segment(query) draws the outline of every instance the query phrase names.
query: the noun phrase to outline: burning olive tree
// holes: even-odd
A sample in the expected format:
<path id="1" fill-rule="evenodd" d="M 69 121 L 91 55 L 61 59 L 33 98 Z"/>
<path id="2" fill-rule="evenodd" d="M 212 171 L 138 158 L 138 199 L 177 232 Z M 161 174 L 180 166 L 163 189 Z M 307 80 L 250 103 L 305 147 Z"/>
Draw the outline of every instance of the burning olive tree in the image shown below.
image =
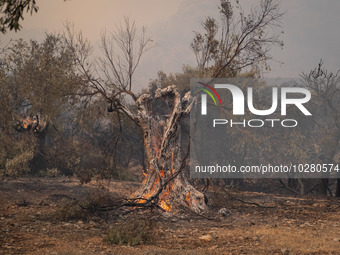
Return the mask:
<path id="1" fill-rule="evenodd" d="M 48 163 L 46 160 L 46 154 L 48 142 L 47 135 L 49 124 L 59 122 L 60 118 L 65 112 L 65 108 L 71 104 L 71 97 L 76 87 L 77 78 L 74 72 L 74 65 L 73 60 L 70 56 L 70 50 L 65 46 L 63 38 L 56 34 L 46 34 L 45 38 L 40 42 L 34 40 L 28 41 L 21 39 L 10 42 L 4 49 L 0 51 L 0 76 L 1 88 L 0 92 L 1 110 L 0 119 L 3 120 L 0 126 L 1 133 L 0 138 L 0 147 L 1 152 L 0 161 L 0 167 L 5 175 L 18 176 L 28 173 L 37 173 L 46 169 Z M 20 171 L 8 170 L 13 169 Z"/>
<path id="2" fill-rule="evenodd" d="M 123 25 L 117 27 L 116 31 L 108 35 L 103 33 L 101 46 L 103 57 L 94 62 L 90 61 L 91 45 L 80 33 L 76 34 L 71 26 L 67 26 L 65 40 L 73 49 L 73 55 L 83 79 L 77 95 L 89 100 L 101 98 L 108 103 L 108 111 L 117 114 L 118 120 L 121 114 L 125 114 L 136 124 L 141 128 L 143 136 L 145 159 L 144 179 L 141 189 L 136 192 L 131 204 L 138 206 L 155 206 L 169 212 L 175 205 L 184 205 L 197 212 L 201 212 L 207 209 L 203 194 L 195 189 L 187 180 L 182 170 L 185 166 L 187 155 L 181 155 L 181 119 L 190 113 L 193 102 L 189 92 L 182 97 L 174 85 L 162 89 L 158 88 L 155 94 L 147 93 L 137 96 L 132 89 L 132 78 L 138 66 L 143 55 L 154 46 L 153 41 L 147 37 L 145 27 L 138 33 L 135 23 L 126 18 Z M 164 109 L 159 112 L 157 104 L 161 104 Z"/>
<path id="3" fill-rule="evenodd" d="M 116 113 L 119 121 L 120 114 L 125 114 L 142 129 L 145 154 L 145 177 L 142 188 L 136 193 L 134 205 L 147 206 L 157 206 L 169 212 L 174 205 L 184 205 L 197 212 L 203 212 L 206 208 L 204 195 L 193 187 L 187 180 L 182 170 L 186 162 L 186 156 L 181 154 L 181 121 L 190 111 L 195 100 L 191 96 L 189 92 L 182 96 L 174 86 L 159 88 L 153 93 L 146 92 L 138 97 L 132 90 L 132 78 L 144 54 L 154 46 L 153 41 L 146 36 L 146 30 L 137 31 L 135 23 L 126 18 L 123 24 L 117 27 L 113 33 L 102 35 L 101 46 L 103 56 L 95 61 L 90 60 L 92 48 L 90 44 L 80 33 L 76 34 L 71 26 L 67 26 L 65 37 L 66 43 L 72 47 L 73 56 L 83 80 L 76 94 L 89 100 L 101 98 L 109 104 L 108 111 Z M 267 29 L 277 26 L 279 20 L 282 15 L 279 11 L 279 6 L 277 0 L 263 0 L 258 8 L 253 9 L 246 18 L 242 10 L 239 20 L 235 20 L 230 3 L 226 0 L 222 0 L 220 9 L 223 21 L 220 39 L 217 37 L 218 27 L 214 20 L 210 19 L 203 23 L 206 34 L 196 33 L 192 46 L 198 62 L 198 68 L 201 74 L 217 77 L 239 71 L 250 66 L 254 68 L 269 59 L 268 51 L 272 45 L 280 44 L 277 35 L 268 33 Z M 162 110 L 158 109 L 161 104 Z"/>

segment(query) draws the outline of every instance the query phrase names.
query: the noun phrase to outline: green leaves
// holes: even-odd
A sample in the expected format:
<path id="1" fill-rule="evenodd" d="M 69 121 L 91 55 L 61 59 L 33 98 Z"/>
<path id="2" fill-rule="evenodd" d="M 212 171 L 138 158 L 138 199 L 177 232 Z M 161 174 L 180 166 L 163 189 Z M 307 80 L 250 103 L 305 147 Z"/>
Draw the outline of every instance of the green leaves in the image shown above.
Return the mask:
<path id="1" fill-rule="evenodd" d="M 1 0 L 0 3 L 0 13 L 1 11 L 2 15 L 0 18 L 0 30 L 2 33 L 6 33 L 8 29 L 11 30 L 18 31 L 21 27 L 20 22 L 24 19 L 23 15 L 24 11 L 29 12 L 32 16 L 33 12 L 38 12 L 38 7 L 35 0 L 20 0 L 16 1 L 10 0 Z"/>

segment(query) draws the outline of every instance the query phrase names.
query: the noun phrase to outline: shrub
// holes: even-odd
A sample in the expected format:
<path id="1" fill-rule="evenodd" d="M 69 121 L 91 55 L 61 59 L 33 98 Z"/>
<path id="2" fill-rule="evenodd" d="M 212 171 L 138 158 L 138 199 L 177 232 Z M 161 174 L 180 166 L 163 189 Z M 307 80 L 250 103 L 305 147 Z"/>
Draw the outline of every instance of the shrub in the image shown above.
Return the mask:
<path id="1" fill-rule="evenodd" d="M 68 221 L 66 220 L 82 219 L 86 219 L 88 218 L 88 214 L 87 210 L 84 210 L 75 200 L 67 199 L 69 198 L 64 198 L 57 202 L 56 211 L 54 212 L 54 216 L 59 220 Z"/>
<path id="2" fill-rule="evenodd" d="M 67 197 L 67 196 L 59 200 L 56 205 L 56 209 L 53 214 L 56 219 L 64 221 L 73 220 L 86 220 L 84 221 L 96 220 L 102 216 L 100 209 L 101 207 L 111 203 L 111 197 L 109 193 L 104 190 L 100 190 L 100 192 L 90 192 L 86 197 L 76 199 L 76 198 Z"/>
<path id="3" fill-rule="evenodd" d="M 48 177 L 53 178 L 61 176 L 61 172 L 56 168 L 47 168 L 46 171 L 45 176 Z"/>
<path id="4" fill-rule="evenodd" d="M 150 220 L 139 220 L 133 219 L 135 220 L 130 220 L 126 222 L 118 224 L 110 229 L 107 235 L 104 239 L 104 241 L 110 244 L 125 245 L 132 246 L 152 242 L 154 234 L 154 223 Z"/>
<path id="5" fill-rule="evenodd" d="M 34 153 L 30 151 L 26 151 L 16 156 L 12 159 L 7 160 L 6 165 L 6 171 L 7 175 L 12 176 L 21 176 L 26 173 L 30 172 L 30 168 L 29 164 L 32 159 L 33 159 L 34 155 Z"/>

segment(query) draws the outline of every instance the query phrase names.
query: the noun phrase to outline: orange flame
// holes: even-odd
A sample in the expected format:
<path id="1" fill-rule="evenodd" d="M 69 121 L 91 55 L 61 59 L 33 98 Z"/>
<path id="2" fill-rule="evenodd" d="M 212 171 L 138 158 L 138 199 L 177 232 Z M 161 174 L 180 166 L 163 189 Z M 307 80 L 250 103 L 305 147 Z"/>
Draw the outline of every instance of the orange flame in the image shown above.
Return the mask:
<path id="1" fill-rule="evenodd" d="M 143 198 L 138 201 L 137 203 L 142 203 L 146 202 L 147 199 L 152 195 L 159 183 L 159 180 L 157 176 L 155 180 L 155 181 L 152 188 L 151 188 L 150 192 L 146 194 Z"/>
<path id="2" fill-rule="evenodd" d="M 162 200 L 162 202 L 161 200 L 159 206 L 163 209 L 168 212 L 171 211 L 171 205 L 169 205 L 165 202 L 167 201 Z"/>
<path id="3" fill-rule="evenodd" d="M 25 117 L 27 118 L 20 120 L 22 121 L 22 125 L 24 129 L 28 129 L 29 127 L 30 126 L 34 126 L 32 125 L 37 124 L 37 120 L 35 118 L 31 118 L 30 116 Z M 36 125 L 35 129 L 32 131 L 35 132 L 39 131 L 40 128 L 39 125 Z"/>
<path id="4" fill-rule="evenodd" d="M 163 170 L 158 171 L 160 172 L 161 179 L 162 178 L 164 178 L 165 177 L 164 172 Z"/>
<path id="5" fill-rule="evenodd" d="M 174 184 L 172 181 L 166 188 L 166 189 L 160 198 L 159 205 L 160 207 L 166 211 L 171 211 L 172 206 L 168 203 L 170 202 L 169 200 Z"/>
<path id="6" fill-rule="evenodd" d="M 168 212 L 172 210 L 172 207 L 170 203 L 170 196 L 173 189 L 174 183 L 170 182 L 165 189 L 159 199 L 158 205 L 164 210 Z M 140 199 L 139 199 L 137 203 L 145 203 L 149 197 L 151 197 L 159 187 L 160 182 L 160 178 L 165 178 L 165 172 L 164 170 L 160 170 L 158 175 L 157 175 L 151 190 Z M 147 172 L 142 171 L 143 177 L 143 184 L 147 183 L 146 182 L 147 176 Z M 166 172 L 170 178 L 174 173 L 176 169 L 171 169 L 173 170 L 166 171 Z"/>
<path id="7" fill-rule="evenodd" d="M 186 203 L 189 207 L 190 205 L 190 201 L 191 203 L 190 198 L 190 192 L 187 192 L 185 200 L 186 200 Z"/>
<path id="8" fill-rule="evenodd" d="M 147 174 L 148 170 L 147 168 L 144 172 L 144 169 L 142 169 L 142 173 L 143 179 L 142 180 L 142 184 L 145 184 L 147 179 L 146 176 L 147 178 Z"/>

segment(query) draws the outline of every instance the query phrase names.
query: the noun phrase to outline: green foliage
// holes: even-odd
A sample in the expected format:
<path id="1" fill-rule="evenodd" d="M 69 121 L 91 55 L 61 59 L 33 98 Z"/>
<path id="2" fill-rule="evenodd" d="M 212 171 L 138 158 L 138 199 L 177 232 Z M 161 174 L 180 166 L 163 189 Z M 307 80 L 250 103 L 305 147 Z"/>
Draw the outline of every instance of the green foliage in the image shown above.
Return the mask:
<path id="1" fill-rule="evenodd" d="M 24 151 L 22 154 L 16 155 L 13 159 L 7 160 L 6 165 L 6 174 L 10 176 L 21 176 L 25 173 L 30 172 L 30 168 L 29 164 L 31 160 L 32 160 L 34 155 L 33 152 L 28 151 Z"/>
<path id="2" fill-rule="evenodd" d="M 35 0 L 22 0 L 18 1 L 8 0 L 1 0 L 0 3 L 0 11 L 2 15 L 0 18 L 0 30 L 2 33 L 6 33 L 7 29 L 12 30 L 18 31 L 21 27 L 20 22 L 24 19 L 23 15 L 24 11 L 30 12 L 31 14 L 38 11 L 38 7 Z"/>
<path id="3" fill-rule="evenodd" d="M 0 71 L 0 106 L 2 110 L 0 114 L 0 167 L 2 174 L 15 176 L 19 176 L 26 173 L 38 174 L 42 176 L 53 174 L 45 169 L 57 169 L 60 175 L 71 175 L 75 173 L 86 182 L 96 175 L 103 177 L 130 179 L 125 172 L 131 158 L 137 155 L 142 149 L 140 133 L 131 121 L 117 112 L 109 115 L 106 111 L 106 104 L 97 98 L 77 96 L 84 84 L 76 70 L 74 61 L 71 57 L 70 49 L 59 35 L 47 34 L 43 42 L 18 40 L 14 42 L 2 51 Z M 39 113 L 46 123 L 45 132 L 38 134 L 22 128 L 23 120 Z M 121 162 L 118 167 L 115 162 Z"/>
<path id="4" fill-rule="evenodd" d="M 0 136 L 0 172 L 4 175 L 15 177 L 19 177 L 27 174 L 31 172 L 31 166 L 32 160 L 37 150 L 37 142 L 36 137 L 31 136 L 26 134 L 15 134 L 14 131 L 6 133 L 5 130 Z"/>
<path id="5" fill-rule="evenodd" d="M 71 97 L 77 88 L 77 83 L 78 79 L 75 70 L 74 62 L 70 56 L 71 49 L 64 45 L 62 38 L 58 35 L 51 34 L 47 34 L 43 42 L 32 41 L 28 42 L 21 40 L 17 40 L 9 47 L 6 60 L 7 73 L 13 75 L 12 84 L 16 89 L 17 96 L 21 101 L 21 106 L 28 105 L 32 113 L 36 114 L 38 113 L 51 119 L 56 118 L 61 112 L 63 105 L 70 103 Z"/>
<path id="6" fill-rule="evenodd" d="M 38 173 L 42 168 L 46 168 L 47 164 L 45 154 L 48 146 L 59 134 L 52 134 L 48 129 L 49 123 L 58 123 L 61 116 L 68 115 L 68 111 L 75 103 L 75 94 L 78 87 L 78 77 L 75 71 L 75 66 L 73 61 L 70 56 L 70 49 L 64 43 L 62 39 L 59 35 L 47 34 L 43 42 L 39 43 L 36 41 L 27 42 L 21 39 L 15 41 L 2 51 L 0 71 L 0 106 L 2 110 L 0 113 L 0 168 L 3 174 L 14 176 L 18 176 L 33 170 L 33 173 Z M 31 120 L 34 115 L 39 116 L 38 126 L 44 126 L 44 132 L 33 132 L 34 129 L 26 128 L 23 124 L 26 119 Z"/>
<path id="7" fill-rule="evenodd" d="M 45 173 L 43 174 L 47 177 L 53 178 L 61 176 L 61 175 L 60 171 L 56 168 L 47 168 Z"/>
<path id="8" fill-rule="evenodd" d="M 116 225 L 112 227 L 107 235 L 104 239 L 104 241 L 110 244 L 125 245 L 131 246 L 148 243 L 152 242 L 154 238 L 154 234 L 153 233 L 155 228 L 154 223 L 150 220 L 140 220 L 134 219 Z"/>

